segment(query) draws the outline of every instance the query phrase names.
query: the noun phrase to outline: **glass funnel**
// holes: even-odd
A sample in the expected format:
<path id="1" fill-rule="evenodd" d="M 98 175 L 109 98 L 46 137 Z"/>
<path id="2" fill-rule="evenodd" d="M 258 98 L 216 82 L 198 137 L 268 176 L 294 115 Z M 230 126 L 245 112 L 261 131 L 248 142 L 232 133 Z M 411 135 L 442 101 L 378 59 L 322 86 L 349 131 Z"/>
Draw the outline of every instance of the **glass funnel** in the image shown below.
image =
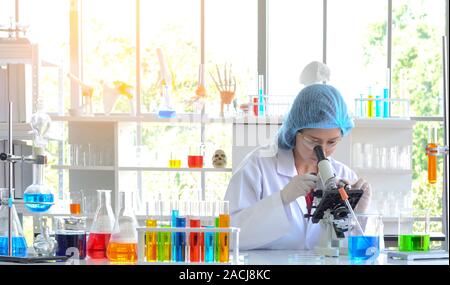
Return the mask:
<path id="1" fill-rule="evenodd" d="M 108 248 L 107 252 L 108 260 L 116 262 L 137 262 L 137 231 L 136 229 L 138 225 L 132 206 L 132 192 L 120 192 L 120 209 L 115 222 L 114 228 Z"/>
<path id="2" fill-rule="evenodd" d="M 0 188 L 0 199 L 2 203 L 0 205 L 0 255 L 8 256 L 8 242 L 9 212 L 9 208 L 7 202 L 9 197 L 8 192 L 9 190 L 4 188 Z M 23 257 L 27 256 L 27 246 L 26 241 L 24 237 L 21 223 L 18 217 L 16 209 L 14 203 L 11 207 L 12 223 L 12 256 Z"/>
<path id="3" fill-rule="evenodd" d="M 97 207 L 94 218 L 91 228 L 88 240 L 88 246 L 87 253 L 90 258 L 97 259 L 101 259 L 106 258 L 106 250 L 108 246 L 113 228 L 115 220 L 113 212 L 111 205 L 111 190 L 97 190 Z"/>

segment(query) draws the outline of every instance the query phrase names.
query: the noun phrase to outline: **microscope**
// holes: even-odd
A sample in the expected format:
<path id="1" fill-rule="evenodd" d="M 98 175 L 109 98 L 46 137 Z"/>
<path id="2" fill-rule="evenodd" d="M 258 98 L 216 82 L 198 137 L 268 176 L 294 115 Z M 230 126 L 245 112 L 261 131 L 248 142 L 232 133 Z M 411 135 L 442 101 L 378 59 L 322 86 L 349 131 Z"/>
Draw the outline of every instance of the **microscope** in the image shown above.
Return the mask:
<path id="1" fill-rule="evenodd" d="M 318 173 L 322 185 L 312 193 L 313 199 L 312 207 L 314 211 L 304 217 L 311 218 L 313 223 L 319 223 L 322 231 L 319 241 L 315 249 L 316 252 L 322 255 L 333 257 L 339 256 L 340 241 L 345 238 L 344 233 L 351 228 L 350 211 L 342 197 L 340 192 L 345 191 L 348 197 L 348 201 L 353 210 L 364 193 L 359 189 L 354 189 L 350 190 L 350 186 L 345 181 L 337 179 L 331 164 L 325 156 L 322 146 L 318 145 L 313 149 L 318 159 Z"/>

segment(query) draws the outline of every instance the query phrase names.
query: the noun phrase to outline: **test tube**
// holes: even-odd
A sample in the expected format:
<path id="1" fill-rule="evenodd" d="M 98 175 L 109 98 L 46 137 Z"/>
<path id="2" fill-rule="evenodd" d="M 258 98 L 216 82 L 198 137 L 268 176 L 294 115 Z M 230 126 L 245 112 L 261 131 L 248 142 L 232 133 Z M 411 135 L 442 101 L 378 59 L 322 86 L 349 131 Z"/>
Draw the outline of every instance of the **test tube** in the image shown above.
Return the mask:
<path id="1" fill-rule="evenodd" d="M 384 118 L 388 118 L 389 116 L 389 90 L 386 86 L 383 90 L 383 116 Z"/>
<path id="2" fill-rule="evenodd" d="M 375 106 L 375 115 L 378 119 L 379 118 L 382 116 L 381 113 L 381 97 L 378 95 L 376 95 Z"/>
<path id="3" fill-rule="evenodd" d="M 191 262 L 200 262 L 201 260 L 200 254 L 201 254 L 200 234 L 198 233 L 193 232 L 189 234 L 189 258 Z M 199 208 L 200 205 L 198 201 L 192 201 L 189 203 L 190 207 L 189 226 L 192 228 L 198 228 L 201 226 Z"/>
<path id="4" fill-rule="evenodd" d="M 176 232 L 175 235 L 175 240 L 173 241 L 174 253 L 175 261 L 180 262 L 185 262 L 186 260 L 186 233 L 184 232 Z M 181 202 L 180 200 L 179 205 L 179 214 L 177 218 L 176 216 L 176 227 L 179 228 L 185 228 L 186 226 L 186 218 L 188 206 L 186 201 Z"/>
<path id="5" fill-rule="evenodd" d="M 437 129 L 436 127 L 432 127 L 428 129 L 428 143 L 427 147 L 428 157 L 428 182 L 431 184 L 435 184 L 437 180 L 437 150 L 436 150 L 438 146 L 437 141 Z"/>
<path id="6" fill-rule="evenodd" d="M 369 87 L 368 92 L 368 100 L 369 98 L 367 105 L 367 114 L 368 118 L 372 118 L 373 116 L 373 100 L 372 100 L 373 98 L 372 91 L 371 87 Z"/>
<path id="7" fill-rule="evenodd" d="M 264 75 L 258 75 L 258 92 L 259 98 L 258 103 L 259 107 L 258 116 L 262 117 L 265 116 L 265 111 L 264 92 Z"/>
<path id="8" fill-rule="evenodd" d="M 219 233 L 217 232 L 215 233 L 214 234 L 214 260 L 215 262 L 219 262 L 220 260 L 219 255 L 220 257 L 219 242 Z M 215 201 L 214 204 L 214 210 L 213 208 L 214 214 L 214 224 L 215 228 L 219 228 L 219 224 L 220 208 L 220 202 L 222 201 Z"/>
<path id="9" fill-rule="evenodd" d="M 157 253 L 157 260 L 160 262 L 166 262 L 171 260 L 171 232 L 158 232 L 157 239 L 158 248 Z M 171 215 L 171 205 L 170 201 L 158 200 L 160 212 L 160 216 L 158 225 L 163 228 L 169 228 L 171 225 L 170 219 Z"/>
<path id="10" fill-rule="evenodd" d="M 204 236 L 204 261 L 207 262 L 214 262 L 214 252 L 215 238 L 215 234 L 212 232 L 206 232 Z M 207 228 L 214 228 L 214 202 L 212 201 L 205 201 L 204 203 L 205 207 L 205 211 L 204 218 L 202 226 L 206 227 Z"/>
<path id="11" fill-rule="evenodd" d="M 229 233 L 219 233 L 219 261 L 222 262 L 229 262 Z M 222 228 L 229 228 L 230 226 L 229 204 L 229 201 L 222 201 L 221 203 L 219 219 L 219 227 Z"/>
<path id="12" fill-rule="evenodd" d="M 155 262 L 157 259 L 157 232 L 147 232 L 145 236 L 146 242 L 146 258 L 148 262 Z M 146 203 L 146 212 L 147 216 L 146 223 L 146 227 L 153 228 L 157 227 L 157 216 L 158 208 L 157 210 L 158 205 L 157 200 L 153 200 Z"/>
<path id="13" fill-rule="evenodd" d="M 170 202 L 171 206 L 171 227 L 174 228 L 176 227 L 176 220 L 179 215 L 178 202 L 177 200 L 173 200 Z M 172 232 L 171 235 L 172 246 L 171 257 L 172 261 L 176 261 L 176 251 L 175 242 L 177 235 L 176 237 L 176 232 Z"/>

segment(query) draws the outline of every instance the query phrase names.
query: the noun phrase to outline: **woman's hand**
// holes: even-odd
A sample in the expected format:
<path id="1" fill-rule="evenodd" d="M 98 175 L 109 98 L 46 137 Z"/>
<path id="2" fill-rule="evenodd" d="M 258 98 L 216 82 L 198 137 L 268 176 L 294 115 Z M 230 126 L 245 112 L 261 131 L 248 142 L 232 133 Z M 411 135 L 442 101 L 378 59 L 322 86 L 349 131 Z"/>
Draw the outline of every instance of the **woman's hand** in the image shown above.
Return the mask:
<path id="1" fill-rule="evenodd" d="M 356 214 L 357 213 L 364 213 L 368 210 L 369 206 L 370 206 L 372 193 L 370 184 L 368 182 L 361 178 L 359 178 L 351 187 L 351 189 L 358 189 L 363 190 L 363 194 L 358 203 L 355 209 Z"/>
<path id="2" fill-rule="evenodd" d="M 281 198 L 284 205 L 288 205 L 299 197 L 302 196 L 306 196 L 309 191 L 315 188 L 318 178 L 316 175 L 308 174 L 304 174 L 302 175 L 298 175 L 293 177 L 291 181 L 281 190 Z"/>

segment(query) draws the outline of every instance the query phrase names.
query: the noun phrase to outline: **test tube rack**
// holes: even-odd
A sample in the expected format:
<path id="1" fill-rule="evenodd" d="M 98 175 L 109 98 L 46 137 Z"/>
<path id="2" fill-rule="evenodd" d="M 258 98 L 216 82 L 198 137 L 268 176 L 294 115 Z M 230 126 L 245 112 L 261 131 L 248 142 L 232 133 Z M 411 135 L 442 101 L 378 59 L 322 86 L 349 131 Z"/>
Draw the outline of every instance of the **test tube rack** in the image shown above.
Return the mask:
<path id="1" fill-rule="evenodd" d="M 188 227 L 184 228 L 168 227 L 169 228 L 147 227 L 137 227 L 138 237 L 138 260 L 139 264 L 158 265 L 235 265 L 239 264 L 239 235 L 240 229 L 235 227 L 223 228 L 192 228 Z M 145 254 L 145 234 L 154 232 L 189 233 L 203 233 L 207 232 L 218 233 L 230 233 L 230 249 L 233 249 L 229 262 L 188 262 L 190 261 L 178 262 L 173 261 L 167 262 L 152 262 L 146 261 Z M 186 248 L 190 247 L 187 243 Z"/>
<path id="2" fill-rule="evenodd" d="M 375 118 L 379 119 L 394 118 L 409 118 L 410 100 L 401 98 L 372 98 L 364 97 L 362 98 L 355 98 L 355 116 L 363 118 Z M 399 116 L 393 116 L 391 111 L 394 106 L 401 106 L 402 114 Z M 373 116 L 371 117 L 368 116 L 367 105 L 369 102 L 373 102 Z M 388 107 L 388 117 L 384 116 L 383 109 L 386 103 Z M 376 107 L 379 103 L 379 108 L 380 115 L 376 117 Z"/>

